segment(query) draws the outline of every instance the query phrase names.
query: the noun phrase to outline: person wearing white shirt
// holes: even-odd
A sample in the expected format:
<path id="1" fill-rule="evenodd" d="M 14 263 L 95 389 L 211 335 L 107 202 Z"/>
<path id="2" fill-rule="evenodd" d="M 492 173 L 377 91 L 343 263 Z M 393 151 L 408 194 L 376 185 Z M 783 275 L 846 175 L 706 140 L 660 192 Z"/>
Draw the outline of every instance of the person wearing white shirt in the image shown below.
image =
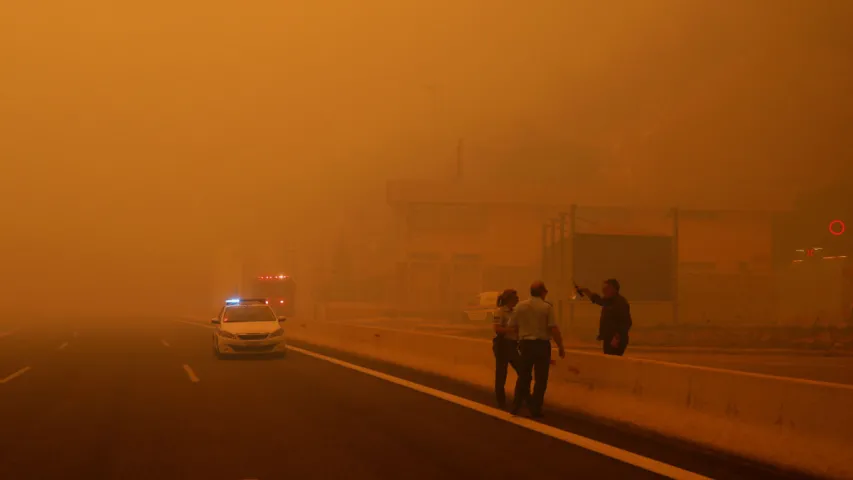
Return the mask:
<path id="1" fill-rule="evenodd" d="M 520 359 L 512 413 L 517 415 L 525 402 L 534 418 L 543 417 L 542 410 L 551 361 L 551 339 L 557 344 L 560 357 L 566 358 L 561 334 L 557 326 L 552 305 L 544 300 L 548 292 L 543 282 L 537 281 L 532 284 L 530 290 L 530 299 L 518 303 L 508 325 L 518 334 Z M 530 383 L 534 381 L 532 396 L 530 392 Z"/>

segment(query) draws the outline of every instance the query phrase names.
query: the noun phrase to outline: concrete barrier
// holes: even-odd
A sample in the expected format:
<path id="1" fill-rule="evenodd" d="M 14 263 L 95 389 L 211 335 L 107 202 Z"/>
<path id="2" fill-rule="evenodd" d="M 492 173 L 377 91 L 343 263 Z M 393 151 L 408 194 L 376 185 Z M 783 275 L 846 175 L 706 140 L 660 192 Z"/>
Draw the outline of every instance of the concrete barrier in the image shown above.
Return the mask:
<path id="1" fill-rule="evenodd" d="M 377 318 L 420 319 L 431 319 L 431 321 L 445 321 L 457 319 L 462 311 L 454 309 L 423 309 L 403 308 L 389 304 L 362 302 L 316 302 L 313 306 L 313 319 L 320 321 L 341 321 Z"/>
<path id="2" fill-rule="evenodd" d="M 545 403 L 601 418 L 624 423 L 760 461 L 836 478 L 853 478 L 853 386 L 792 379 L 640 359 L 608 357 L 595 353 L 572 351 L 553 368 Z M 288 334 L 291 338 L 437 374 L 487 388 L 492 388 L 493 362 L 489 341 L 415 332 L 319 322 L 308 322 L 289 326 Z"/>
<path id="3" fill-rule="evenodd" d="M 314 316 L 317 321 L 338 321 L 382 317 L 393 315 L 393 308 L 387 305 L 379 304 L 356 302 L 331 302 L 327 303 L 316 303 L 314 309 Z"/>

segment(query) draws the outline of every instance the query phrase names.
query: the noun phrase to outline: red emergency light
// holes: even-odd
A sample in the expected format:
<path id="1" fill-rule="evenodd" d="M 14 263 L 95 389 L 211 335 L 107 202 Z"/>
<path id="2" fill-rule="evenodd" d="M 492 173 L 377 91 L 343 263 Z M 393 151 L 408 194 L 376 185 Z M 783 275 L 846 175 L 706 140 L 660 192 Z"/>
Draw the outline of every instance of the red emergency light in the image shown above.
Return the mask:
<path id="1" fill-rule="evenodd" d="M 846 227 L 843 221 L 837 219 L 830 222 L 828 227 L 829 231 L 832 235 L 838 236 L 842 235 L 845 231 Z"/>

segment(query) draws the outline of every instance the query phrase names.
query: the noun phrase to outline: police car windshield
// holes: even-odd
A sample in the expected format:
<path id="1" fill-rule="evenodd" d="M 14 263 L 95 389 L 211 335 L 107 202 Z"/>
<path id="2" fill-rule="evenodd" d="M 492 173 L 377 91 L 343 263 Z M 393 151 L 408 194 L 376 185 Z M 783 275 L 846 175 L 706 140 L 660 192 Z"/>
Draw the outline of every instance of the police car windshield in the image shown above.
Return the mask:
<path id="1" fill-rule="evenodd" d="M 224 321 L 228 323 L 255 322 L 273 322 L 278 320 L 275 315 L 267 305 L 243 305 L 227 307 L 224 314 Z"/>

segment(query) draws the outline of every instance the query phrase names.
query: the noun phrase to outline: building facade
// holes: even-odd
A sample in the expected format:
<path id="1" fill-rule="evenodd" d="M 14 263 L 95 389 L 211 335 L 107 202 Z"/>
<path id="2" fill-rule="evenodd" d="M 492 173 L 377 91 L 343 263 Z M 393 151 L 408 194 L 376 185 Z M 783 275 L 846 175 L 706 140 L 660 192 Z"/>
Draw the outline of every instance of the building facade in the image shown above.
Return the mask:
<path id="1" fill-rule="evenodd" d="M 395 182 L 389 185 L 388 199 L 394 215 L 397 300 L 403 307 L 418 310 L 446 310 L 458 307 L 480 292 L 499 290 L 509 287 L 521 288 L 539 275 L 538 267 L 541 255 L 540 224 L 559 211 L 559 207 L 533 204 L 515 204 L 503 202 L 485 185 L 476 186 L 453 183 Z"/>
<path id="2" fill-rule="evenodd" d="M 773 212 L 763 211 L 740 211 L 733 209 L 705 209 L 690 204 L 676 210 L 671 206 L 610 197 L 611 205 L 596 205 L 592 192 L 519 186 L 509 193 L 486 183 L 397 181 L 388 184 L 388 200 L 393 212 L 397 298 L 402 308 L 450 310 L 458 308 L 477 293 L 514 287 L 524 296 L 531 281 L 542 278 L 548 281 L 564 322 L 570 322 L 571 280 L 596 286 L 603 278 L 572 278 L 574 256 L 583 254 L 572 249 L 570 235 L 602 235 L 671 238 L 673 255 L 671 300 L 634 300 L 637 322 L 649 324 L 691 323 L 698 324 L 764 323 L 773 316 L 772 261 Z M 565 253 L 543 253 L 543 243 L 554 243 L 562 233 Z M 542 227 L 563 213 L 567 214 L 561 227 L 545 232 Z M 595 323 L 588 314 L 576 311 L 573 319 L 578 325 Z M 653 262 L 645 270 L 649 277 L 662 276 Z M 572 206 L 576 204 L 574 226 L 569 219 Z M 641 252 L 636 263 L 649 262 Z"/>

